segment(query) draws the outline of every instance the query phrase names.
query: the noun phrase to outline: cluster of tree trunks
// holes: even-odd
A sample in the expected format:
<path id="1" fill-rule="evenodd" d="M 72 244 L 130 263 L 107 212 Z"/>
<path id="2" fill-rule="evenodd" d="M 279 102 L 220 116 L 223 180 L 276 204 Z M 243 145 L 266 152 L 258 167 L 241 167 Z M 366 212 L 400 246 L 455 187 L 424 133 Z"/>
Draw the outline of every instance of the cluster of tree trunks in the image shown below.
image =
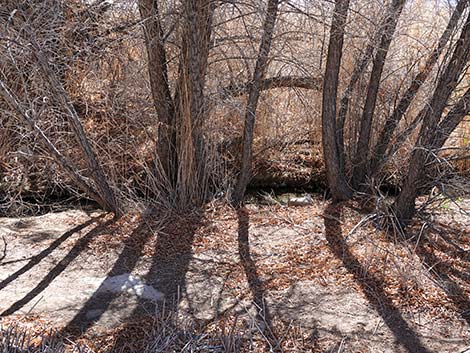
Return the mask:
<path id="1" fill-rule="evenodd" d="M 431 152 L 442 148 L 449 136 L 469 112 L 470 89 L 466 91 L 445 115 L 450 98 L 458 86 L 461 78 L 468 68 L 470 56 L 470 13 L 462 20 L 470 0 L 459 0 L 441 37 L 425 62 L 412 79 L 389 116 L 384 121 L 373 146 L 372 131 L 377 119 L 376 108 L 389 49 L 395 34 L 406 0 L 391 0 L 375 33 L 356 63 L 348 83 L 338 99 L 340 77 L 350 0 L 336 0 L 333 9 L 324 77 L 278 76 L 266 78 L 281 0 L 265 0 L 261 37 L 254 67 L 249 82 L 236 83 L 223 88 L 220 97 L 248 95 L 244 112 L 244 125 L 240 168 L 232 197 L 233 205 L 242 203 L 252 172 L 254 128 L 260 94 L 263 90 L 286 87 L 322 90 L 322 143 L 328 181 L 333 201 L 349 200 L 357 192 L 369 192 L 369 181 L 379 174 L 388 158 L 417 126 L 421 124 L 417 141 L 410 158 L 408 172 L 394 206 L 395 212 L 404 224 L 414 216 L 416 199 Z M 203 128 L 209 109 L 206 82 L 214 19 L 217 3 L 210 0 L 182 0 L 179 8 L 180 24 L 174 37 L 178 42 L 177 63 L 170 78 L 167 41 L 171 33 L 165 33 L 159 0 L 138 0 L 138 6 L 143 26 L 148 60 L 148 73 L 158 129 L 154 173 L 166 197 L 184 205 L 204 202 L 208 192 L 208 158 Z M 63 77 L 51 65 L 47 54 L 38 43 L 33 31 L 25 21 L 21 27 L 34 60 L 54 98 L 63 111 L 84 157 L 92 182 L 80 174 L 77 167 L 63 154 L 36 124 L 35 112 L 23 106 L 12 89 L 0 80 L 0 96 L 37 134 L 51 155 L 63 168 L 75 183 L 90 197 L 96 200 L 106 209 L 120 213 L 120 204 L 86 135 L 77 113 L 68 96 Z M 365 99 L 358 122 L 360 128 L 352 146 L 345 146 L 344 131 L 352 96 L 360 80 L 364 76 L 371 64 Z M 399 135 L 397 130 L 419 92 L 446 51 L 451 59 L 442 60 L 444 67 L 438 75 L 433 94 L 408 128 Z M 0 13 L 2 21 L 11 21 L 13 12 Z M 351 159 L 346 161 L 345 148 L 354 149 Z M 29 9 L 14 8 L 25 16 Z"/>
<path id="2" fill-rule="evenodd" d="M 140 13 L 143 20 L 148 58 L 148 68 L 153 99 L 158 118 L 158 143 L 156 149 L 156 173 L 160 175 L 162 185 L 166 185 L 167 193 L 176 196 L 177 202 L 182 204 L 203 199 L 206 192 L 205 148 L 204 137 L 202 129 L 207 110 L 206 94 L 204 90 L 210 45 L 213 15 L 215 8 L 214 2 L 207 0 L 198 1 L 194 0 L 187 0 L 183 2 L 183 14 L 184 18 L 182 31 L 180 60 L 178 72 L 178 76 L 171 86 L 168 74 L 168 63 L 163 30 L 157 1 L 147 0 L 139 0 L 139 7 Z"/>
<path id="3" fill-rule="evenodd" d="M 323 92 L 322 126 L 324 155 L 331 192 L 334 200 L 344 200 L 350 198 L 354 191 L 367 192 L 368 180 L 378 174 L 382 165 L 387 161 L 387 150 L 396 151 L 397 146 L 404 142 L 404 138 L 398 139 L 393 147 L 390 143 L 400 122 L 412 103 L 419 90 L 427 79 L 456 30 L 463 13 L 469 5 L 469 0 L 459 0 L 445 30 L 423 67 L 416 75 L 383 126 L 375 146 L 371 147 L 371 132 L 384 64 L 402 9 L 405 4 L 405 0 L 393 0 L 380 29 L 380 35 L 373 37 L 377 42 L 369 45 L 353 71 L 350 82 L 342 96 L 339 115 L 336 117 L 336 101 L 343 40 L 349 4 L 349 0 L 336 0 L 331 27 L 329 47 Z M 469 35 L 470 27 L 469 23 L 470 12 L 463 24 L 460 34 L 453 48 L 447 49 L 453 54 L 440 74 L 432 97 L 405 132 L 405 138 L 421 121 L 421 128 L 409 162 L 408 172 L 394 205 L 394 210 L 402 224 L 406 225 L 415 213 L 415 203 L 420 186 L 424 179 L 426 164 L 432 152 L 442 147 L 451 133 L 470 111 L 468 90 L 443 118 L 443 114 L 451 96 L 457 87 L 463 74 L 468 67 L 470 46 Z M 344 166 L 344 148 L 343 130 L 349 102 L 349 98 L 358 79 L 373 56 L 374 49 L 376 51 L 372 66 L 359 132 L 356 143 L 356 152 L 351 162 L 351 179 L 347 179 Z"/>

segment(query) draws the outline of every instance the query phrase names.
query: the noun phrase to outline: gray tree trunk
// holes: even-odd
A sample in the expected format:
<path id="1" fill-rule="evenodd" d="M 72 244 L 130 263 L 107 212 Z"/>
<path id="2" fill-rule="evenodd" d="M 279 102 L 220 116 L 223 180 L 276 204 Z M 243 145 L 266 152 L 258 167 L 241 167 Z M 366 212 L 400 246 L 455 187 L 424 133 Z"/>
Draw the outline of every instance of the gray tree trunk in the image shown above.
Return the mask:
<path id="1" fill-rule="evenodd" d="M 36 58 L 44 77 L 48 82 L 53 94 L 62 107 L 66 112 L 66 117 L 71 127 L 78 144 L 84 153 L 85 159 L 91 174 L 97 186 L 98 192 L 104 202 L 106 210 L 112 211 L 117 215 L 121 215 L 121 209 L 113 191 L 109 185 L 105 174 L 99 163 L 97 158 L 86 135 L 77 113 L 66 92 L 63 86 L 50 66 L 47 59 L 42 53 L 39 47 L 31 36 L 31 44 L 33 48 L 33 54 Z"/>
<path id="2" fill-rule="evenodd" d="M 259 97 L 263 80 L 268 63 L 268 59 L 279 6 L 279 0 L 268 0 L 266 15 L 263 27 L 262 37 L 257 59 L 247 103 L 245 110 L 245 120 L 243 141 L 242 150 L 242 164 L 235 188 L 232 201 L 236 205 L 240 204 L 243 200 L 246 189 L 251 177 L 253 154 L 253 143 L 254 127 Z"/>
<path id="3" fill-rule="evenodd" d="M 190 106 L 189 110 L 192 118 L 193 141 L 195 145 L 196 158 L 199 170 L 204 168 L 204 138 L 202 130 L 203 124 L 206 117 L 207 108 L 205 98 L 204 90 L 208 61 L 212 28 L 213 14 L 215 9 L 213 1 L 207 0 L 186 0 L 185 5 L 186 19 L 185 36 L 183 42 L 183 59 L 185 71 L 185 86 L 188 90 L 189 98 L 188 102 Z"/>
<path id="4" fill-rule="evenodd" d="M 161 24 L 158 1 L 154 0 L 139 0 L 138 4 L 141 17 L 143 22 L 146 47 L 148 59 L 148 70 L 153 101 L 158 118 L 157 149 L 157 156 L 164 173 L 170 184 L 174 186 L 176 182 L 177 158 L 176 151 L 176 132 L 175 109 L 169 84 L 166 52 L 163 39 L 163 30 Z"/>
<path id="5" fill-rule="evenodd" d="M 366 100 L 363 111 L 356 151 L 353 161 L 352 184 L 353 189 L 359 189 L 364 180 L 366 173 L 367 163 L 369 152 L 369 147 L 373 121 L 377 98 L 385 60 L 402 10 L 406 0 L 393 0 L 389 15 L 385 22 L 382 36 L 374 61 L 367 92 Z"/>
<path id="6" fill-rule="evenodd" d="M 469 62 L 470 56 L 470 13 L 469 13 L 451 58 L 446 68 L 440 77 L 431 101 L 426 109 L 422 124 L 416 145 L 412 154 L 409 166 L 409 171 L 404 181 L 402 189 L 395 202 L 394 206 L 396 214 L 401 222 L 406 225 L 415 213 L 415 201 L 419 190 L 424 168 L 429 154 L 429 150 L 433 148 L 434 140 L 436 136 L 436 131 L 444 109 L 450 96 L 458 84 L 461 76 Z"/>
<path id="7" fill-rule="evenodd" d="M 349 6 L 349 0 L 336 0 L 334 10 L 331 26 L 325 74 L 324 76 L 322 106 L 322 139 L 324 159 L 326 167 L 328 181 L 333 200 L 338 201 L 347 199 L 351 197 L 352 193 L 346 182 L 344 174 L 341 167 L 337 141 L 336 109 L 339 73 L 343 49 L 343 44 Z"/>
<path id="8" fill-rule="evenodd" d="M 465 117 L 470 114 L 470 88 L 468 88 L 464 95 L 463 95 L 446 116 L 439 124 L 437 129 L 435 138 L 433 140 L 432 149 L 435 150 L 442 148 L 447 140 L 451 134 L 459 125 Z"/>
<path id="9" fill-rule="evenodd" d="M 337 136 L 338 150 L 340 162 L 340 168 L 343 174 L 344 172 L 345 161 L 344 142 L 344 128 L 349 105 L 350 99 L 355 87 L 361 76 L 373 57 L 374 49 L 379 46 L 380 34 L 380 29 L 375 35 L 371 42 L 367 46 L 361 57 L 357 62 L 354 68 L 348 85 L 342 94 L 340 104 L 340 108 L 337 121 Z M 384 20 L 380 22 L 383 24 Z"/>
<path id="10" fill-rule="evenodd" d="M 157 155 L 165 174 L 170 182 L 170 192 L 168 196 L 181 205 L 186 205 L 192 202 L 197 202 L 204 192 L 206 170 L 205 164 L 203 125 L 207 113 L 204 90 L 211 36 L 213 15 L 215 7 L 214 2 L 209 0 L 183 0 L 182 5 L 182 29 L 180 46 L 178 76 L 175 82 L 173 97 L 171 92 L 168 74 L 167 56 L 164 43 L 162 27 L 157 0 L 139 0 L 139 10 L 143 20 L 148 58 L 148 68 L 154 104 L 157 113 L 159 127 L 158 132 Z"/>
<path id="11" fill-rule="evenodd" d="M 406 92 L 403 95 L 393 112 L 387 119 L 381 131 L 377 142 L 370 157 L 369 163 L 369 169 L 371 174 L 375 174 L 383 163 L 386 151 L 389 145 L 391 139 L 399 123 L 408 109 L 417 93 L 428 77 L 455 30 L 464 10 L 469 4 L 469 0 L 460 0 L 457 5 L 451 17 L 445 30 L 441 36 L 436 47 L 433 51 L 423 67 L 414 78 Z"/>

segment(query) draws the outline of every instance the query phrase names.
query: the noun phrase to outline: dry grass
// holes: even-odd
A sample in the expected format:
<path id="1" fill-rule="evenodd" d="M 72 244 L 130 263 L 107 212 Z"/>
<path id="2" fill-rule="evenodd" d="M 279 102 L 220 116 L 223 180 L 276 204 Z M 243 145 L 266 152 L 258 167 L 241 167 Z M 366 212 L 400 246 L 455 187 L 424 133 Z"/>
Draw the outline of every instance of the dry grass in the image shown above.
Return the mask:
<path id="1" fill-rule="evenodd" d="M 268 323 L 262 322 L 241 320 L 237 317 L 233 316 L 222 317 L 216 321 L 207 323 L 203 326 L 192 324 L 176 319 L 179 314 L 163 309 L 158 313 L 150 316 L 135 318 L 112 330 L 98 334 L 78 336 L 72 340 L 60 335 L 52 329 L 45 329 L 45 324 L 40 325 L 40 319 L 33 322 L 10 322 L 0 329 L 0 351 L 4 353 L 124 353 L 152 353 L 159 352 L 163 353 L 180 352 L 228 353 L 281 351 L 286 352 L 323 352 L 329 343 L 319 344 L 309 337 L 309 330 L 289 324 L 277 322 L 275 330 L 283 334 L 278 338 L 272 339 L 266 329 Z"/>

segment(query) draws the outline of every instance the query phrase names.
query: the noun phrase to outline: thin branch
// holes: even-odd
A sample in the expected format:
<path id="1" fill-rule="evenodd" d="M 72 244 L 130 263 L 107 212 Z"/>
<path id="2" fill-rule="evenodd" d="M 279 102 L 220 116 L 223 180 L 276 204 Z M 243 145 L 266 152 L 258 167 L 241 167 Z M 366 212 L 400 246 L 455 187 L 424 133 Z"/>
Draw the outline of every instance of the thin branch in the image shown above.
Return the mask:
<path id="1" fill-rule="evenodd" d="M 262 80 L 260 87 L 260 91 L 272 89 L 277 88 L 300 88 L 319 91 L 321 90 L 323 78 L 321 77 L 311 77 L 289 76 L 279 76 L 275 77 L 269 78 Z M 238 97 L 242 95 L 247 94 L 250 90 L 252 86 L 252 82 L 248 82 L 246 83 L 242 83 L 234 84 L 224 87 L 222 91 L 221 95 L 227 97 Z"/>

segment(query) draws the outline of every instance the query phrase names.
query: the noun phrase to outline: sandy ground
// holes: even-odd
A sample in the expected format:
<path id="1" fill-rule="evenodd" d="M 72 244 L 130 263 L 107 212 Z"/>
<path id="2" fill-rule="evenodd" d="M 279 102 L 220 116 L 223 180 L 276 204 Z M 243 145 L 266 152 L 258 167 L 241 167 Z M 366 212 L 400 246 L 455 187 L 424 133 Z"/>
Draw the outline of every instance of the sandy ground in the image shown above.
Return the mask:
<path id="1" fill-rule="evenodd" d="M 470 347 L 468 292 L 460 282 L 452 282 L 457 288 L 452 292 L 442 289 L 415 254 L 404 260 L 395 261 L 406 252 L 383 238 L 372 241 L 378 231 L 372 226 L 354 227 L 366 216 L 350 209 L 341 212 L 319 199 L 316 205 L 307 207 L 253 206 L 238 212 L 225 207 L 206 209 L 204 215 L 187 219 L 181 217 L 163 221 L 154 215 L 129 215 L 118 221 L 99 213 L 87 213 L 77 210 L 19 219 L 0 218 L 0 310 L 3 320 L 19 320 L 26 317 L 45 321 L 68 332 L 75 330 L 99 332 L 125 325 L 129 318 L 161 310 L 162 303 L 197 322 L 207 322 L 226 315 L 239 315 L 247 321 L 255 321 L 260 311 L 264 316 L 264 325 L 281 322 L 308 330 L 324 349 L 341 346 L 344 352 L 461 352 Z M 453 220 L 463 230 L 457 238 L 467 244 L 466 256 L 454 267 L 459 274 L 469 268 L 467 218 L 456 211 Z M 396 285 L 393 270 L 402 276 L 408 272 L 415 274 Z M 466 272 L 462 275 L 463 281 L 469 283 Z M 388 275 L 377 272 L 380 265 Z M 390 251 L 398 251 L 395 258 Z"/>

